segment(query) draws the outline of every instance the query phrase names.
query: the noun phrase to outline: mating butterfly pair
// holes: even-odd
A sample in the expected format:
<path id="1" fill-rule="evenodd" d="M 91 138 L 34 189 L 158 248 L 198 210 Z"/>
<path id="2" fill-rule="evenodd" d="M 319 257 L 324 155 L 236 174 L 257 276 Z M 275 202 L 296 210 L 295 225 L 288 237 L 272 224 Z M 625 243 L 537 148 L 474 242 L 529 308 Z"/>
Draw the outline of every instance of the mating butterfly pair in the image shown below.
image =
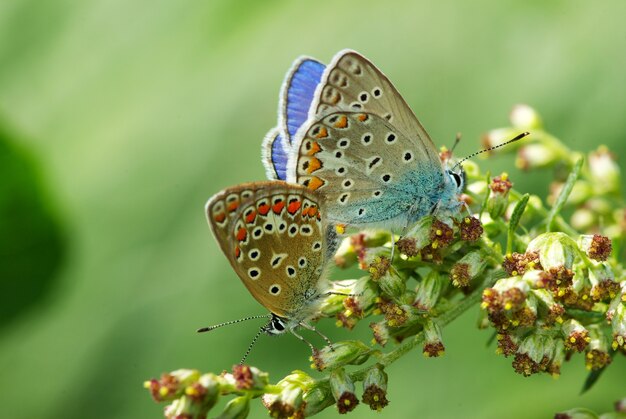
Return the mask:
<path id="1" fill-rule="evenodd" d="M 340 51 L 327 67 L 311 58 L 299 58 L 288 73 L 281 90 L 278 126 L 269 132 L 263 143 L 263 160 L 269 181 L 245 184 L 225 189 L 211 198 L 206 207 L 208 220 L 214 235 L 233 268 L 255 299 L 270 311 L 270 322 L 259 331 L 277 335 L 287 330 L 302 338 L 294 331 L 299 325 L 314 330 L 306 321 L 315 315 L 329 288 L 323 273 L 335 249 L 335 223 L 357 226 L 376 226 L 389 229 L 404 228 L 435 210 L 441 214 L 455 213 L 461 205 L 457 195 L 463 190 L 464 172 L 444 168 L 435 146 L 407 104 L 386 76 L 368 60 L 355 51 Z"/>

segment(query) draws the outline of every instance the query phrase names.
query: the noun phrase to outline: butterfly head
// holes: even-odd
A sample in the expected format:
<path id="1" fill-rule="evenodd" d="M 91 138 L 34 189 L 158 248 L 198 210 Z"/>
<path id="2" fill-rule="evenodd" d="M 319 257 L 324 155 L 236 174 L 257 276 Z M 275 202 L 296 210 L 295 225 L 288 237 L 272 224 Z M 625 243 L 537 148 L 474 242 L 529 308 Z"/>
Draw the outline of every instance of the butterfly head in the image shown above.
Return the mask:
<path id="1" fill-rule="evenodd" d="M 458 165 L 450 169 L 446 169 L 446 174 L 449 178 L 449 180 L 456 189 L 456 193 L 460 195 L 463 191 L 466 183 L 466 174 L 462 166 Z"/>
<path id="2" fill-rule="evenodd" d="M 288 320 L 280 317 L 272 313 L 270 321 L 264 326 L 263 325 L 262 331 L 269 335 L 274 336 L 282 334 L 286 332 L 288 328 Z"/>

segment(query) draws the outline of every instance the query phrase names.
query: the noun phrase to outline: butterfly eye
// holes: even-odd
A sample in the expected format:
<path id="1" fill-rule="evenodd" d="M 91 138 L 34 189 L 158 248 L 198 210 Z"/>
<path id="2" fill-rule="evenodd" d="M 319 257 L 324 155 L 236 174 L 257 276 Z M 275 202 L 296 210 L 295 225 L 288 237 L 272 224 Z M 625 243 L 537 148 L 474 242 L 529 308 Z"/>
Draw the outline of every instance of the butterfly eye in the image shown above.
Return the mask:
<path id="1" fill-rule="evenodd" d="M 464 186 L 465 175 L 464 171 L 461 171 L 460 174 L 449 170 L 448 169 L 447 173 L 453 180 L 457 188 L 457 189 L 462 190 Z"/>
<path id="2" fill-rule="evenodd" d="M 279 332 L 281 332 L 285 330 L 285 328 L 284 324 L 279 318 L 275 317 L 272 320 L 272 325 L 275 330 Z"/>

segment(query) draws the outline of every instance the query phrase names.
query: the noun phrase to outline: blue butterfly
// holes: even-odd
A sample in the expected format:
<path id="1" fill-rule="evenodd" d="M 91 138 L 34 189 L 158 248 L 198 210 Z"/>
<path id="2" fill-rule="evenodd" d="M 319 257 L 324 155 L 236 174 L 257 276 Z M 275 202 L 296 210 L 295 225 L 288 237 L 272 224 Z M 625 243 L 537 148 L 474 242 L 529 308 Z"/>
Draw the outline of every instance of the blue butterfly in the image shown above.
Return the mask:
<path id="1" fill-rule="evenodd" d="M 325 69 L 325 65 L 314 59 L 307 57 L 300 57 L 293 63 L 284 80 L 279 97 L 278 120 L 278 125 L 267 133 L 262 144 L 262 160 L 269 180 L 286 180 L 287 176 L 286 172 L 288 159 L 292 149 L 292 145 L 296 134 L 299 129 L 307 120 L 310 107 L 314 99 L 315 92 L 321 80 Z"/>
<path id="2" fill-rule="evenodd" d="M 394 230 L 404 229 L 429 213 L 449 215 L 458 211 L 462 204 L 458 198 L 464 187 L 464 173 L 460 165 L 450 168 L 445 167 L 434 144 L 405 101 L 390 81 L 375 65 L 355 51 L 345 50 L 338 53 L 324 70 L 314 92 L 312 101 L 295 102 L 302 108 L 308 106 L 308 116 L 303 124 L 303 113 L 297 121 L 301 125 L 293 136 L 294 123 L 290 128 L 289 149 L 284 150 L 288 160 L 286 171 L 280 158 L 280 174 L 286 173 L 287 182 L 300 184 L 320 193 L 326 200 L 328 217 L 332 222 L 363 227 L 372 226 Z"/>

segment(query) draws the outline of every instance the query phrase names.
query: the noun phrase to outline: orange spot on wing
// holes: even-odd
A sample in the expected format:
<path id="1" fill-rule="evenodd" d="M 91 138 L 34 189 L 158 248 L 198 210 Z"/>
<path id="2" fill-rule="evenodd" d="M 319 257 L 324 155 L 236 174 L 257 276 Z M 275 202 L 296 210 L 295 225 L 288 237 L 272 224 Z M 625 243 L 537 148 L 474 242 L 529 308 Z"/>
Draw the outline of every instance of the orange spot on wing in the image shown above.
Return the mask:
<path id="1" fill-rule="evenodd" d="M 347 117 L 344 115 L 342 115 L 337 121 L 334 125 L 337 128 L 346 128 L 348 124 Z"/>
<path id="2" fill-rule="evenodd" d="M 289 203 L 287 210 L 289 214 L 294 215 L 300 208 L 302 204 L 301 201 L 297 201 L 297 200 Z"/>
<path id="3" fill-rule="evenodd" d="M 225 220 L 226 216 L 226 214 L 222 212 L 223 213 L 221 213 L 214 215 L 214 219 L 217 223 L 221 223 Z"/>
<path id="4" fill-rule="evenodd" d="M 237 201 L 233 201 L 235 202 L 230 203 L 227 208 L 229 212 L 231 212 L 235 211 L 238 207 L 239 206 L 239 202 Z"/>
<path id="5" fill-rule="evenodd" d="M 317 212 L 317 207 L 313 206 L 312 206 L 308 209 L 307 214 L 310 217 L 315 217 L 318 211 Z"/>
<path id="6" fill-rule="evenodd" d="M 307 185 L 309 189 L 316 190 L 325 184 L 326 183 L 319 178 L 317 177 L 312 177 Z"/>
<path id="7" fill-rule="evenodd" d="M 328 137 L 328 132 L 326 128 L 327 127 L 321 127 L 316 137 L 317 138 L 319 139 Z"/>
<path id="8" fill-rule="evenodd" d="M 271 207 L 267 204 L 261 204 L 263 205 L 259 205 L 258 210 L 259 214 L 263 215 L 264 217 L 269 212 L 270 208 Z"/>
<path id="9" fill-rule="evenodd" d="M 322 166 L 322 164 L 320 160 L 316 158 L 311 158 L 311 160 L 309 160 L 309 164 L 307 170 L 308 173 L 310 174 L 317 170 L 319 170 Z"/>
<path id="10" fill-rule="evenodd" d="M 245 220 L 247 224 L 253 223 L 256 217 L 256 211 L 253 210 L 246 216 Z"/>
<path id="11" fill-rule="evenodd" d="M 364 114 L 359 114 L 358 116 L 358 120 L 362 122 L 368 121 L 369 117 L 368 115 L 363 113 Z"/>
<path id="12" fill-rule="evenodd" d="M 245 240 L 247 236 L 247 232 L 245 228 L 244 229 L 243 227 L 239 229 L 236 234 L 236 239 L 241 242 Z"/>
<path id="13" fill-rule="evenodd" d="M 311 141 L 311 147 L 309 151 L 308 149 L 307 155 L 311 156 L 321 151 L 321 147 L 320 147 L 319 143 L 315 142 L 316 141 Z"/>
<path id="14" fill-rule="evenodd" d="M 280 214 L 285 206 L 285 202 L 283 201 L 278 201 L 273 205 L 272 209 L 275 214 Z"/>
<path id="15" fill-rule="evenodd" d="M 241 251 L 238 245 L 237 247 L 236 245 L 235 250 L 235 257 L 238 259 L 241 253 Z"/>

